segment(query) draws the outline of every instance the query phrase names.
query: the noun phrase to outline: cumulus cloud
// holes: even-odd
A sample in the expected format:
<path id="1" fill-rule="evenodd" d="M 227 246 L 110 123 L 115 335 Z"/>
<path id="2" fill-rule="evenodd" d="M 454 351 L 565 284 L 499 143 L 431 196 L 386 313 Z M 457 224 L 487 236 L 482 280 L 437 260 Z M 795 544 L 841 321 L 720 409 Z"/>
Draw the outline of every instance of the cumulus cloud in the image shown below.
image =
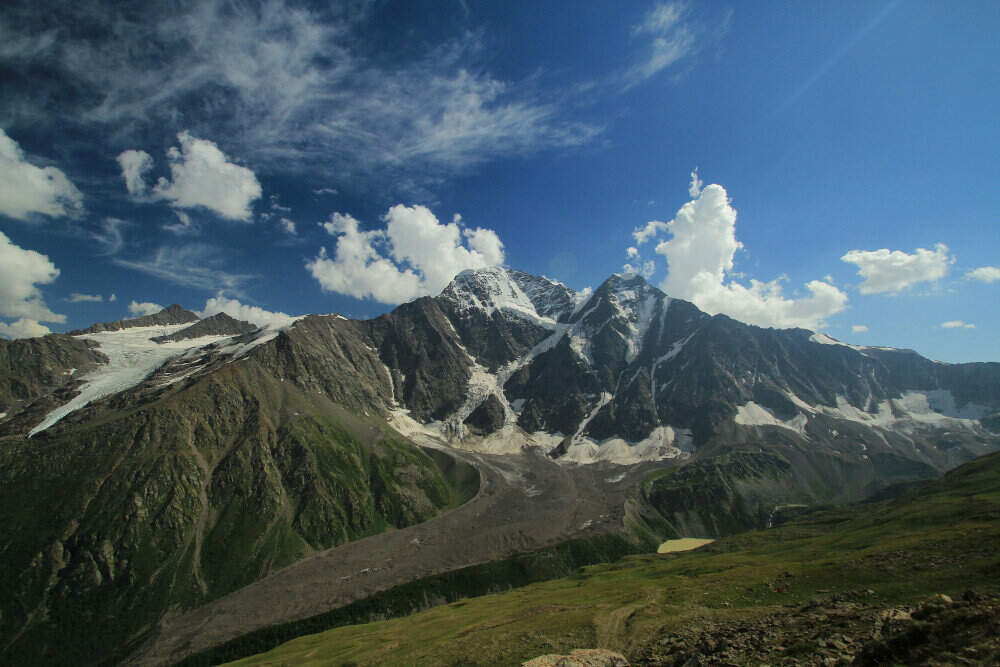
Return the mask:
<path id="1" fill-rule="evenodd" d="M 163 310 L 165 307 L 153 302 L 137 302 L 133 300 L 128 306 L 129 313 L 134 317 L 138 317 L 156 314 Z"/>
<path id="2" fill-rule="evenodd" d="M 686 8 L 684 4 L 676 2 L 660 3 L 649 11 L 641 22 L 633 28 L 633 35 L 650 39 L 644 58 L 633 65 L 625 77 L 628 87 L 647 80 L 682 59 L 695 53 L 695 37 L 691 28 L 685 20 Z"/>
<path id="3" fill-rule="evenodd" d="M 869 331 L 869 327 L 866 325 L 852 325 L 851 329 L 853 333 L 863 333 Z"/>
<path id="4" fill-rule="evenodd" d="M 965 274 L 965 278 L 968 279 L 980 281 L 986 283 L 992 283 L 1000 280 L 1000 267 L 990 266 L 983 266 L 970 271 Z"/>
<path id="5" fill-rule="evenodd" d="M 494 231 L 482 228 L 468 229 L 455 222 L 442 224 L 427 207 L 395 205 L 381 218 L 386 224 L 385 229 L 362 231 L 358 221 L 350 215 L 335 213 L 322 227 L 338 239 L 332 256 L 324 249 L 305 265 L 324 290 L 394 304 L 420 296 L 437 294 L 462 270 L 480 268 L 502 264 L 504 258 L 503 245 Z"/>
<path id="6" fill-rule="evenodd" d="M 700 194 L 703 187 L 703 183 L 698 174 L 698 169 L 697 167 L 690 173 L 691 180 L 689 186 L 689 196 L 693 199 L 697 198 Z"/>
<path id="7" fill-rule="evenodd" d="M 103 295 L 98 294 L 94 295 L 79 293 L 72 293 L 66 300 L 72 303 L 89 302 L 100 303 L 104 301 Z"/>
<path id="8" fill-rule="evenodd" d="M 639 252 L 637 248 L 629 246 L 626 250 L 627 258 L 632 259 L 639 257 Z"/>
<path id="9" fill-rule="evenodd" d="M 0 336 L 13 339 L 22 338 L 28 338 L 42 336 L 52 333 L 48 327 L 32 319 L 21 318 L 9 324 L 0 321 Z"/>
<path id="10" fill-rule="evenodd" d="M 62 323 L 66 320 L 65 315 L 55 313 L 45 304 L 41 293 L 37 286 L 50 284 L 58 277 L 60 272 L 47 256 L 32 250 L 23 249 L 12 242 L 4 233 L 0 231 L 0 317 L 49 322 Z"/>
<path id="11" fill-rule="evenodd" d="M 166 200 L 174 207 L 183 208 L 204 207 L 227 219 L 249 221 L 251 217 L 250 205 L 262 196 L 261 186 L 252 170 L 230 161 L 214 142 L 194 137 L 186 130 L 177 135 L 180 147 L 173 146 L 166 152 L 171 172 L 171 180 L 161 177 L 152 189 L 145 183 L 144 175 L 152 166 L 152 158 L 143 151 L 131 150 L 121 153 L 118 157 L 128 192 L 137 199 Z"/>
<path id="12" fill-rule="evenodd" d="M 145 174 L 153 168 L 153 158 L 143 150 L 125 150 L 117 158 L 128 193 L 135 198 L 141 198 L 147 196 L 148 186 L 145 180 Z"/>
<path id="13" fill-rule="evenodd" d="M 280 328 L 291 324 L 296 319 L 282 312 L 272 312 L 259 307 L 243 304 L 239 300 L 225 297 L 221 292 L 215 296 L 207 299 L 204 308 L 196 313 L 199 317 L 206 318 L 220 313 L 224 313 L 238 320 L 246 321 L 260 327 L 271 328 Z"/>
<path id="14" fill-rule="evenodd" d="M 976 327 L 976 325 L 972 323 L 967 323 L 961 320 L 945 321 L 940 326 L 943 328 L 953 329 L 954 328 L 962 328 L 971 329 Z"/>
<path id="15" fill-rule="evenodd" d="M 62 171 L 54 167 L 39 167 L 28 162 L 20 146 L 0 127 L 0 214 L 27 222 L 35 213 L 53 217 L 76 216 L 83 212 L 83 195 L 69 180 Z"/>
<path id="16" fill-rule="evenodd" d="M 644 226 L 635 228 L 632 235 L 635 240 L 637 245 L 641 245 L 654 237 L 661 232 L 668 229 L 668 223 L 655 220 L 651 220 Z"/>
<path id="17" fill-rule="evenodd" d="M 288 234 L 293 236 L 297 234 L 297 231 L 295 222 L 287 218 L 282 217 L 279 222 L 282 229 Z"/>
<path id="18" fill-rule="evenodd" d="M 873 251 L 851 250 L 840 258 L 844 262 L 854 264 L 858 267 L 858 273 L 864 280 L 859 287 L 862 294 L 887 293 L 897 293 L 918 283 L 935 281 L 945 276 L 955 259 L 948 254 L 948 247 L 942 243 L 938 243 L 933 251 L 919 247 L 912 255 L 902 251 L 891 251 L 885 248 Z"/>
<path id="19" fill-rule="evenodd" d="M 640 264 L 638 263 L 634 265 L 630 263 L 623 264 L 623 273 L 626 275 L 639 275 L 648 280 L 655 272 L 655 262 L 651 259 Z"/>
<path id="20" fill-rule="evenodd" d="M 782 287 L 783 276 L 765 283 L 751 278 L 749 287 L 732 279 L 734 253 L 743 246 L 735 237 L 736 210 L 730 205 L 725 188 L 713 183 L 703 188 L 698 197 L 682 206 L 673 220 L 663 225 L 673 237 L 656 245 L 656 252 L 667 258 L 668 274 L 660 287 L 669 295 L 689 300 L 710 314 L 723 313 L 750 324 L 773 327 L 800 327 L 815 329 L 825 326 L 825 319 L 846 308 L 848 296 L 836 287 L 824 281 L 812 280 L 805 285 L 812 296 L 796 298 L 784 297 Z"/>

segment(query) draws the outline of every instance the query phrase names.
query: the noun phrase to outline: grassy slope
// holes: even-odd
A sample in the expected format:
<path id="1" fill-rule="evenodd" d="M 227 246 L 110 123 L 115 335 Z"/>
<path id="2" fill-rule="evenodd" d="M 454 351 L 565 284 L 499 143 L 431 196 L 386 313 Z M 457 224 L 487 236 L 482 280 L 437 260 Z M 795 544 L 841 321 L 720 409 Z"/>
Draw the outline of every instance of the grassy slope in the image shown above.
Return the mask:
<path id="1" fill-rule="evenodd" d="M 110 658 L 108 647 L 123 648 L 171 609 L 193 607 L 249 583 L 312 552 L 387 529 L 424 520 L 474 494 L 467 479 L 457 491 L 444 477 L 461 478 L 463 469 L 442 472 L 426 454 L 377 421 L 357 418 L 325 399 L 277 381 L 248 361 L 136 409 L 112 410 L 47 438 L 0 440 L 0 569 L 17 575 L 0 578 L 0 660 L 17 664 L 86 664 Z"/>
<path id="2" fill-rule="evenodd" d="M 806 603 L 818 595 L 873 589 L 875 598 L 886 604 L 905 603 L 939 592 L 955 594 L 969 587 L 997 589 L 1000 576 L 1000 453 L 969 463 L 921 490 L 895 500 L 816 513 L 780 527 L 721 540 L 699 550 L 682 554 L 630 556 L 616 563 L 587 567 L 568 577 L 504 593 L 460 601 L 406 618 L 334 629 L 292 641 L 272 651 L 232 664 L 247 665 L 328 665 L 349 664 L 508 665 L 541 654 L 591 646 L 614 648 L 634 657 L 655 637 L 706 621 L 746 619 Z"/>

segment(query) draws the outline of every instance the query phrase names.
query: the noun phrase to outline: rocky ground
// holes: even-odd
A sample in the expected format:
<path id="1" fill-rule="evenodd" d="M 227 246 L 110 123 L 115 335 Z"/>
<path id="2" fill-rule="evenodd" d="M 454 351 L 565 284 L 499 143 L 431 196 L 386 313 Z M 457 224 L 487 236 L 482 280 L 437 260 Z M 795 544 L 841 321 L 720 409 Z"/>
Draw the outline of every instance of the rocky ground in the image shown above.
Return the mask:
<path id="1" fill-rule="evenodd" d="M 625 468 L 610 465 L 562 466 L 534 452 L 521 455 L 496 456 L 452 451 L 478 466 L 483 476 L 479 495 L 465 505 L 424 523 L 358 540 L 307 558 L 264 579 L 193 611 L 165 618 L 150 641 L 129 660 L 129 664 L 165 665 L 265 626 L 305 618 L 422 577 L 546 546 L 577 536 L 620 530 L 626 498 L 650 469 L 649 464 Z"/>
<path id="2" fill-rule="evenodd" d="M 956 600 L 940 594 L 915 606 L 885 606 L 868 590 L 813 600 L 808 604 L 741 620 L 709 621 L 687 630 L 662 637 L 647 647 L 633 665 L 695 666 L 708 665 L 858 665 L 869 666 L 902 664 L 937 665 L 1000 665 L 1000 595 L 968 591 Z"/>

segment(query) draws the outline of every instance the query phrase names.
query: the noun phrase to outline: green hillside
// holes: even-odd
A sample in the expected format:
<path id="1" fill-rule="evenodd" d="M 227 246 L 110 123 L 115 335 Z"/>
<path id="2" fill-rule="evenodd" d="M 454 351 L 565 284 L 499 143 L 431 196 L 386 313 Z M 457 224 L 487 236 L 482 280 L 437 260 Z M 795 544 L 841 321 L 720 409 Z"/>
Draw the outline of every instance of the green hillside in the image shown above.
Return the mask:
<path id="1" fill-rule="evenodd" d="M 940 664 L 981 664 L 1000 659 L 994 630 L 1000 613 L 1000 454 L 974 460 L 920 489 L 893 500 L 816 512 L 778 527 L 723 539 L 696 551 L 681 554 L 628 556 L 615 563 L 583 567 L 570 576 L 506 592 L 458 601 L 405 618 L 337 628 L 291 641 L 269 652 L 233 663 L 240 665 L 510 665 L 535 656 L 594 646 L 622 651 L 634 664 L 682 664 L 696 653 L 704 660 L 782 664 L 854 657 L 862 664 L 890 664 L 924 660 L 930 654 Z M 925 601 L 939 592 L 953 597 L 953 604 L 942 598 Z"/>
<path id="2" fill-rule="evenodd" d="M 436 454 L 437 461 L 377 420 L 354 416 L 327 399 L 282 382 L 249 359 L 184 386 L 173 385 L 158 395 L 117 398 L 67 418 L 59 427 L 30 439 L 0 438 L 0 571 L 11 575 L 0 578 L 0 662 L 7 664 L 90 664 L 115 661 L 167 612 L 195 607 L 248 584 L 311 553 L 385 530 L 422 521 L 475 495 L 477 477 L 470 467 Z"/>

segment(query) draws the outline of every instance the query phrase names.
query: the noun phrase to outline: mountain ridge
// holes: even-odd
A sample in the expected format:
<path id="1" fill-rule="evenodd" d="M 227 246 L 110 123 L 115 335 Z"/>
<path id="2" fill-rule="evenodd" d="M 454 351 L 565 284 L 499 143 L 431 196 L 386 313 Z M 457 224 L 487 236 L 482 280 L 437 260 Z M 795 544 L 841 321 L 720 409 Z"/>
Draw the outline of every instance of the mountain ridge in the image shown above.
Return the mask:
<path id="1" fill-rule="evenodd" d="M 468 553 L 447 552 L 449 568 L 549 545 L 592 530 L 615 532 L 638 544 L 693 531 L 708 538 L 767 525 L 777 506 L 857 501 L 895 484 L 932 477 L 1000 446 L 1000 364 L 939 364 L 907 351 L 851 346 L 806 330 L 756 328 L 668 296 L 638 276 L 613 275 L 593 292 L 578 293 L 553 280 L 496 267 L 460 274 L 437 297 L 422 297 L 371 320 L 350 320 L 339 315 L 309 315 L 272 329 L 203 320 L 177 306 L 127 326 L 97 325 L 80 333 L 5 344 L 33 363 L 0 366 L 0 380 L 12 387 L 35 368 L 52 367 L 22 398 L 0 400 L 0 449 L 4 457 L 0 517 L 20 526 L 0 546 L 4 566 L 23 574 L 8 585 L 3 632 L 17 643 L 54 641 L 71 621 L 70 607 L 93 605 L 92 618 L 135 616 L 114 635 L 117 643 L 139 642 L 167 615 L 198 607 L 213 597 L 282 571 L 314 548 L 336 552 L 343 540 L 366 535 L 373 545 L 389 542 L 378 530 L 423 521 L 451 507 L 441 461 L 430 463 L 418 445 L 473 467 L 504 502 L 484 510 L 497 533 Z M 79 489 L 51 529 L 35 520 L 66 489 Z M 638 480 L 651 470 L 684 470 L 645 487 Z M 414 573 L 434 572 L 428 551 L 415 554 Z M 473 542 L 470 527 L 454 527 L 455 545 Z M 134 612 L 150 595 L 162 598 L 146 615 Z M 335 540 L 318 527 L 348 525 Z M 553 488 L 582 495 L 549 499 Z M 51 457 L 64 457 L 78 465 L 47 464 Z M 550 502 L 550 514 L 530 511 L 541 502 Z M 560 480 L 547 491 L 532 480 Z"/>

